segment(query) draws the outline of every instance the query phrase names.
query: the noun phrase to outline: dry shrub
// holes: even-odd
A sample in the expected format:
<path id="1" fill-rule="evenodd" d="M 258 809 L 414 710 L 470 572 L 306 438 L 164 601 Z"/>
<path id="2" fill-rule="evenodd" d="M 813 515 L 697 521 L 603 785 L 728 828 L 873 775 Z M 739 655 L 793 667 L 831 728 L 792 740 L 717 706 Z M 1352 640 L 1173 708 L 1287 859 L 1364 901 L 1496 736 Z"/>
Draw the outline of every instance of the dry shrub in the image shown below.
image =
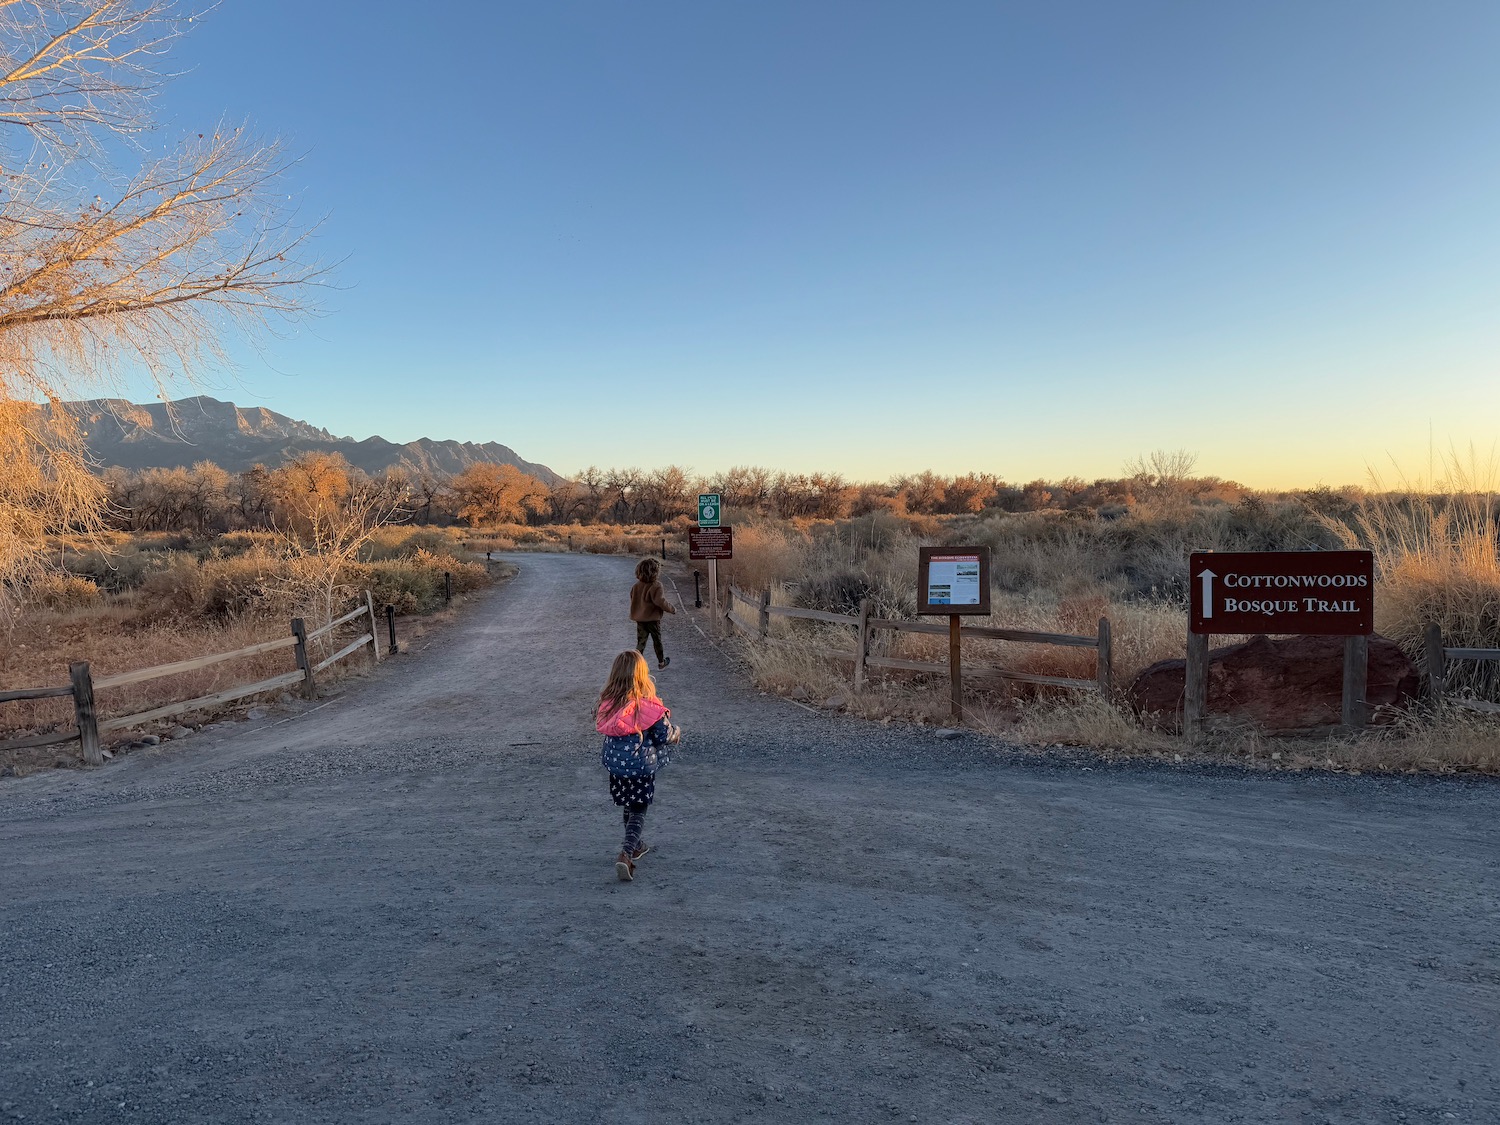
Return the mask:
<path id="1" fill-rule="evenodd" d="M 47 609 L 63 611 L 91 606 L 99 602 L 102 596 L 99 587 L 88 579 L 67 574 L 47 573 L 38 578 L 32 585 L 29 592 L 31 600 Z"/>
<path id="2" fill-rule="evenodd" d="M 1372 550 L 1377 574 L 1376 629 L 1399 643 L 1413 660 L 1425 667 L 1424 630 L 1429 623 L 1438 624 L 1449 647 L 1500 648 L 1500 527 L 1495 490 L 1496 466 L 1478 464 L 1471 454 L 1467 465 L 1450 455 L 1447 476 L 1429 494 L 1414 491 L 1380 492 L 1365 496 L 1350 518 L 1335 524 L 1347 546 Z M 1449 683 L 1478 695 L 1494 698 L 1497 686 L 1492 665 L 1454 662 L 1448 667 Z"/>
<path id="3" fill-rule="evenodd" d="M 1028 744 L 1048 746 L 1055 744 L 1129 753 L 1142 753 L 1180 749 L 1179 740 L 1143 729 L 1128 711 L 1095 693 L 1073 692 L 1062 698 L 1044 698 L 1027 701 L 1016 716 L 990 716 L 984 726 L 987 733 Z"/>
<path id="4" fill-rule="evenodd" d="M 240 618 L 254 618 L 294 609 L 298 599 L 290 588 L 292 580 L 288 561 L 258 546 L 243 554 L 230 558 L 211 558 L 201 562 L 186 554 L 172 555 L 163 566 L 148 573 L 141 585 L 139 606 L 146 620 L 227 621 Z"/>
<path id="5" fill-rule="evenodd" d="M 734 528 L 734 559 L 719 565 L 720 576 L 748 593 L 756 593 L 803 574 L 807 538 L 789 527 L 772 523 L 752 523 Z"/>

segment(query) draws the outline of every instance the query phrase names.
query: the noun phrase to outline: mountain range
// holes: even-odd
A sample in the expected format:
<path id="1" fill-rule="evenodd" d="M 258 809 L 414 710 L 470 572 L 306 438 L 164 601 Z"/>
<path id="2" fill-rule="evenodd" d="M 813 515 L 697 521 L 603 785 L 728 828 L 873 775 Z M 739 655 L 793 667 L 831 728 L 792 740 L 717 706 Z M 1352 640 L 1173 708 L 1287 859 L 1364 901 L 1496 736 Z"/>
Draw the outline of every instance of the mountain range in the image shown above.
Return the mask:
<path id="1" fill-rule="evenodd" d="M 351 465 L 373 474 L 399 465 L 415 472 L 452 474 L 478 462 L 512 465 L 549 484 L 562 478 L 547 466 L 523 460 L 511 447 L 495 442 L 474 443 L 422 438 L 402 445 L 377 436 L 361 440 L 333 435 L 330 431 L 261 407 L 242 408 L 204 395 L 163 403 L 136 404 L 120 399 L 92 399 L 60 404 L 78 421 L 90 453 L 101 467 L 119 466 L 128 469 L 184 467 L 206 459 L 233 473 L 258 464 L 271 468 L 308 452 L 340 453 Z"/>

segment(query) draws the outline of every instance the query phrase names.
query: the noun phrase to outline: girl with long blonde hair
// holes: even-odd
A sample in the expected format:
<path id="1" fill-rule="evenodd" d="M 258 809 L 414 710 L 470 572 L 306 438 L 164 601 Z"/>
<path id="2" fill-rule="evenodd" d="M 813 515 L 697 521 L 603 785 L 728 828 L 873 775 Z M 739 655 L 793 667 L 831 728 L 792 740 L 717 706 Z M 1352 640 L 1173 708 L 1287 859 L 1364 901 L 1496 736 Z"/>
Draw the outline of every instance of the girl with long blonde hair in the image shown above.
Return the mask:
<path id="1" fill-rule="evenodd" d="M 655 794 L 655 775 L 668 761 L 667 747 L 678 742 L 681 732 L 670 720 L 670 711 L 657 695 L 646 660 L 638 651 L 628 650 L 614 658 L 596 710 L 596 728 L 603 737 L 602 762 L 609 773 L 610 798 L 622 808 L 625 836 L 615 863 L 617 877 L 622 881 L 632 881 L 636 864 L 650 849 L 642 838 L 645 816 Z"/>

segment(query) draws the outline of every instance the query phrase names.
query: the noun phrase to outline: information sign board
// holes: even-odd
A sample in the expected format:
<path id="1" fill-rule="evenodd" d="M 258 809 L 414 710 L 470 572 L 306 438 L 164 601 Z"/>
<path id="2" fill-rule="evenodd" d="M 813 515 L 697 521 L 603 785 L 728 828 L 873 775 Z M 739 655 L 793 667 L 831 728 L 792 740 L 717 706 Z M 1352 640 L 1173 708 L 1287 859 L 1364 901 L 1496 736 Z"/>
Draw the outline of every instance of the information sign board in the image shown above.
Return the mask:
<path id="1" fill-rule="evenodd" d="M 710 528 L 697 527 L 689 529 L 689 559 L 694 560 L 711 561 L 732 559 L 733 555 L 732 527 L 723 526 Z"/>
<path id="2" fill-rule="evenodd" d="M 702 528 L 716 528 L 720 526 L 722 512 L 721 495 L 717 493 L 698 494 L 698 525 Z"/>
<path id="3" fill-rule="evenodd" d="M 1197 634 L 1256 633 L 1358 636 L 1373 633 L 1373 555 L 1367 551 L 1308 551 L 1300 552 L 1191 553 L 1189 562 L 1190 592 L 1190 631 Z"/>
<path id="4" fill-rule="evenodd" d="M 919 615 L 987 615 L 991 612 L 990 595 L 990 552 L 987 546 L 962 546 L 958 547 L 924 547 L 919 549 L 918 610 Z"/>

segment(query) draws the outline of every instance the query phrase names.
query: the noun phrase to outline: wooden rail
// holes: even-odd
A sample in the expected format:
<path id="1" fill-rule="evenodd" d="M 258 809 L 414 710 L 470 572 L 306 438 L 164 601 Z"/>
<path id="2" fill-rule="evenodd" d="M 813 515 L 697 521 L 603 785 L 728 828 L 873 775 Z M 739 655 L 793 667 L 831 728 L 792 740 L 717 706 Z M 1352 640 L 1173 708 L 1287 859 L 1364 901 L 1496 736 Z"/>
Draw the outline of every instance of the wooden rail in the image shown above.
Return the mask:
<path id="1" fill-rule="evenodd" d="M 295 645 L 295 636 L 260 643 L 223 653 L 214 654 L 114 675 L 96 680 L 93 685 L 100 690 L 128 685 L 166 676 L 195 671 L 224 661 L 256 655 Z"/>
<path id="2" fill-rule="evenodd" d="M 381 657 L 373 599 L 367 591 L 360 606 L 308 634 L 299 619 L 293 621 L 291 635 L 228 651 L 117 674 L 93 681 L 87 662 L 71 665 L 69 685 L 0 691 L 0 703 L 39 699 L 73 697 L 76 726 L 72 730 L 35 735 L 0 742 L 0 752 L 78 742 L 85 762 L 94 766 L 104 763 L 100 735 L 301 683 L 307 696 L 316 696 L 314 675 L 369 644 L 374 663 Z M 295 648 L 298 668 L 254 683 L 236 685 L 208 695 L 167 704 L 133 714 L 98 720 L 95 709 L 94 692 L 200 670 L 226 661 L 264 654 L 286 648 Z M 367 631 L 315 666 L 310 664 L 305 644 L 363 616 Z M 393 617 L 387 620 L 393 646 L 395 634 Z"/>
<path id="3" fill-rule="evenodd" d="M 870 617 L 869 599 L 863 600 L 859 616 L 839 614 L 833 612 L 771 605 L 769 589 L 755 598 L 731 584 L 727 619 L 745 632 L 766 638 L 771 615 L 851 626 L 859 631 L 854 651 L 830 650 L 827 654 L 836 659 L 852 660 L 855 665 L 855 687 L 862 688 L 868 668 L 876 668 L 942 674 L 950 673 L 950 664 L 870 655 L 870 634 L 877 629 L 949 637 L 949 624 Z M 1093 679 L 1068 678 L 1015 671 L 991 665 L 967 666 L 964 671 L 977 677 L 1075 690 L 1096 690 L 1107 698 L 1112 694 L 1112 634 L 1109 619 L 1101 617 L 1096 636 L 1070 635 L 964 624 L 958 632 L 961 638 L 1096 649 L 1096 673 Z M 736 611 L 743 606 L 757 611 L 754 622 Z"/>
<path id="4" fill-rule="evenodd" d="M 1427 697 L 1433 705 L 1450 705 L 1481 713 L 1500 714 L 1500 705 L 1486 701 L 1450 697 L 1447 693 L 1448 684 L 1447 663 L 1451 660 L 1464 660 L 1484 662 L 1500 661 L 1500 648 L 1445 647 L 1443 643 L 1441 627 L 1431 622 L 1424 631 L 1424 645 L 1427 667 Z"/>

